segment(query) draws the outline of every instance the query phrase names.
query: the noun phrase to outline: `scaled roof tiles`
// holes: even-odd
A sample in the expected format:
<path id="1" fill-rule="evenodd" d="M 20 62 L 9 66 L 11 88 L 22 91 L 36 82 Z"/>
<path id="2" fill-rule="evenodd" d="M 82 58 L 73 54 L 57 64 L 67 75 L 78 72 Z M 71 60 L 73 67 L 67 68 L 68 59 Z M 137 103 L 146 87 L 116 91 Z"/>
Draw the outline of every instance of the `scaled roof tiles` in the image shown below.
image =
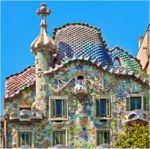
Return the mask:
<path id="1" fill-rule="evenodd" d="M 82 60 L 89 61 L 94 64 L 106 71 L 110 72 L 110 73 L 133 76 L 138 79 L 142 80 L 144 82 L 148 81 L 148 75 L 142 70 L 141 66 L 137 60 L 136 58 L 121 49 L 122 48 L 116 47 L 111 50 L 111 51 L 106 47 L 106 43 L 105 42 L 101 36 L 101 34 L 100 30 L 87 24 L 75 23 L 71 23 L 73 24 L 67 24 L 61 27 L 62 28 L 55 29 L 54 35 L 54 39 L 57 45 L 58 49 L 57 58 L 60 61 L 55 65 L 54 69 L 50 67 L 47 73 L 50 73 L 55 71 L 62 67 L 66 64 L 71 61 L 78 60 Z M 13 96 L 17 94 L 26 87 L 28 87 L 34 84 L 35 82 L 35 70 L 34 66 L 31 66 L 20 73 L 9 77 L 6 80 L 6 93 L 5 98 L 13 97 Z M 113 62 L 114 60 L 117 56 L 121 58 L 124 64 L 124 66 L 113 66 Z"/>

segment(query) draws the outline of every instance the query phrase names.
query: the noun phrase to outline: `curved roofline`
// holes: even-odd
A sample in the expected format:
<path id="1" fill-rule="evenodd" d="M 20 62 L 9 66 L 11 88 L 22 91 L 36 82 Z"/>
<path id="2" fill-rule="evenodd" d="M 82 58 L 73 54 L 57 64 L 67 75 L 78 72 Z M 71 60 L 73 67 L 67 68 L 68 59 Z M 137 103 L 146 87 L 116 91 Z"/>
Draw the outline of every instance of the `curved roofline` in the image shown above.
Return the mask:
<path id="1" fill-rule="evenodd" d="M 113 53 L 112 52 L 116 50 L 114 49 L 118 49 L 123 52 L 124 52 L 129 56 L 136 60 L 142 69 L 142 66 L 140 62 L 140 60 L 138 60 L 136 56 L 134 57 L 133 55 L 126 51 L 124 49 L 117 45 L 118 46 L 116 46 L 109 50 L 109 52 Z"/>
<path id="2" fill-rule="evenodd" d="M 71 22 L 73 23 L 67 23 L 61 26 L 62 27 L 54 28 L 53 35 L 53 37 L 52 37 L 55 41 L 55 37 L 57 32 L 58 31 L 62 29 L 71 25 L 79 25 L 84 26 L 97 30 L 99 33 L 99 37 L 102 42 L 105 49 L 105 50 L 109 51 L 109 47 L 108 49 L 107 44 L 105 40 L 103 39 L 101 29 L 94 26 L 90 25 L 87 23 L 81 23 L 77 22 L 79 23 L 75 22 Z"/>
<path id="3" fill-rule="evenodd" d="M 65 63 L 58 65 L 55 66 L 55 68 L 52 68 L 47 71 L 44 72 L 45 75 L 48 75 L 56 73 L 62 70 L 61 69 L 61 68 L 66 67 L 68 64 L 73 63 L 80 62 L 84 62 L 82 63 L 86 62 L 86 63 L 96 67 L 98 67 L 96 68 L 105 72 L 109 72 L 107 73 L 112 74 L 116 76 L 123 76 L 121 77 L 127 76 L 132 77 L 138 81 L 140 81 L 140 82 L 149 86 L 149 83 L 147 79 L 145 79 L 141 78 L 141 75 L 135 75 L 133 71 L 126 72 L 126 70 L 124 73 L 124 68 L 116 67 L 111 67 L 111 68 L 108 66 L 102 66 L 103 63 L 96 63 L 96 59 L 92 61 L 88 61 L 87 59 L 77 59 L 73 60 L 70 60 L 65 62 Z M 23 87 L 16 92 L 12 95 L 10 96 L 6 96 L 5 94 L 5 99 L 11 98 L 19 94 L 20 92 L 21 91 L 34 85 L 35 83 L 35 79 L 34 82 L 31 84 Z M 33 66 L 29 66 L 29 67 L 25 69 L 19 73 L 16 75 L 18 75 L 26 71 Z"/>
<path id="4" fill-rule="evenodd" d="M 57 73 L 62 70 L 61 69 L 61 68 L 66 67 L 67 67 L 68 64 L 72 63 L 81 62 L 89 64 L 96 67 L 98 69 L 113 75 L 118 76 L 124 77 L 127 76 L 132 77 L 138 81 L 139 81 L 144 84 L 149 85 L 148 82 L 147 78 L 146 80 L 143 80 L 140 75 L 139 76 L 133 75 L 135 73 L 131 71 L 127 72 L 124 73 L 124 71 L 122 67 L 122 71 L 120 67 L 114 67 L 112 68 L 104 66 L 102 68 L 101 64 L 102 66 L 102 63 L 96 63 L 96 59 L 95 61 L 88 61 L 84 59 L 77 59 L 75 60 L 70 60 L 66 62 L 65 63 L 60 65 L 56 65 L 56 67 L 54 68 L 49 69 L 49 70 L 44 72 L 45 75 L 52 75 L 50 74 L 54 75 L 52 74 Z M 34 85 L 35 84 L 35 80 L 33 83 L 28 86 L 22 87 L 19 91 L 18 93 L 18 91 L 13 94 L 14 95 L 8 96 L 3 97 L 6 99 L 11 98 L 17 95 L 23 90 L 26 88 L 28 88 Z M 23 72 L 28 70 L 28 68 L 25 69 L 21 72 L 19 74 L 23 73 Z M 31 69 L 31 66 L 30 67 Z"/>

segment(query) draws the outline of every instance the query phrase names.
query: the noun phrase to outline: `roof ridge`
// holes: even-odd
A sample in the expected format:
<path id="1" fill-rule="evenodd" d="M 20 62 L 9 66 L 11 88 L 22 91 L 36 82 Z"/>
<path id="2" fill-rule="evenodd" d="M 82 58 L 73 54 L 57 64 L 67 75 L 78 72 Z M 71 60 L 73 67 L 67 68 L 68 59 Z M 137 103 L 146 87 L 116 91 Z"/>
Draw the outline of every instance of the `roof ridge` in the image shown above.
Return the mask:
<path id="1" fill-rule="evenodd" d="M 18 73 L 16 73 L 12 74 L 5 78 L 7 79 L 4 80 L 7 80 L 12 77 L 15 76 L 17 76 L 21 74 L 28 69 L 35 66 L 36 65 L 31 65 L 29 66 Z"/>

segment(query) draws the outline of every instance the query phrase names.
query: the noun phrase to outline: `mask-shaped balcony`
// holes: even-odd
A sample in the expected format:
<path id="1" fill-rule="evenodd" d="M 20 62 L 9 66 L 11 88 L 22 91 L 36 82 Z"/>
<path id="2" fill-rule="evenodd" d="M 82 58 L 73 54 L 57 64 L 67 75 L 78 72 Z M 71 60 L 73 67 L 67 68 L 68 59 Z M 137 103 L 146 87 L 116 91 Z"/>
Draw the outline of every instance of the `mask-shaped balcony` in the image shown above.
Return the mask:
<path id="1" fill-rule="evenodd" d="M 126 122 L 128 123 L 136 121 L 138 122 L 139 121 L 143 121 L 141 122 L 147 123 L 149 118 L 148 119 L 149 115 L 148 117 L 148 112 L 141 110 L 132 110 L 134 111 L 130 111 L 126 113 Z"/>
<path id="2" fill-rule="evenodd" d="M 76 79 L 74 90 L 73 93 L 74 91 L 74 93 L 77 97 L 82 99 L 86 97 L 88 93 L 87 86 L 83 76 L 78 76 Z"/>
<path id="3" fill-rule="evenodd" d="M 20 113 L 20 119 L 19 117 L 20 121 L 30 121 L 31 119 L 31 114 L 30 110 L 21 110 Z"/>
<path id="4" fill-rule="evenodd" d="M 17 119 L 21 121 L 26 121 L 41 120 L 42 118 L 42 112 L 37 109 L 30 110 L 28 109 L 23 109 L 19 111 L 13 111 L 10 115 L 10 120 L 17 120 Z"/>
<path id="5" fill-rule="evenodd" d="M 42 119 L 42 112 L 40 110 L 36 109 L 32 110 L 31 111 L 31 119 L 36 119 L 34 120 Z"/>
<path id="6" fill-rule="evenodd" d="M 19 115 L 18 111 L 15 111 L 11 112 L 10 116 L 10 120 L 12 120 L 19 119 Z"/>

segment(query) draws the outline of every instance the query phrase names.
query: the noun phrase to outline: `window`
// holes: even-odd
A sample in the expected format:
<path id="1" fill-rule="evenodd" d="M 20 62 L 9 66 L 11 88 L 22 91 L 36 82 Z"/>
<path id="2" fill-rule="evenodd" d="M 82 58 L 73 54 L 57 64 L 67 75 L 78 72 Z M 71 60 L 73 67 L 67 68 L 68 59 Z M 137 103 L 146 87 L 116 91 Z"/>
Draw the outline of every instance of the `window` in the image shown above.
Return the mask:
<path id="1" fill-rule="evenodd" d="M 114 66 L 120 66 L 120 61 L 117 59 L 115 59 L 114 64 Z"/>
<path id="2" fill-rule="evenodd" d="M 131 98 L 127 98 L 127 104 L 126 102 L 127 110 L 127 111 L 138 110 L 142 110 L 142 98 L 140 97 L 129 97 Z"/>
<path id="3" fill-rule="evenodd" d="M 52 133 L 53 141 L 53 146 L 57 145 L 58 144 L 66 145 L 66 131 L 54 131 L 52 132 L 53 134 Z"/>
<path id="4" fill-rule="evenodd" d="M 50 99 L 50 114 L 51 118 L 58 119 L 67 118 L 67 100 L 66 99 L 62 99 L 60 96 L 60 98 L 58 97 L 54 99 Z"/>
<path id="5" fill-rule="evenodd" d="M 110 144 L 110 130 L 98 130 L 97 133 L 97 145 L 106 144 Z"/>
<path id="6" fill-rule="evenodd" d="M 19 147 L 32 147 L 32 132 L 19 132 Z"/>
<path id="7" fill-rule="evenodd" d="M 110 116 L 110 101 L 107 99 L 96 99 L 96 117 L 106 117 Z"/>
<path id="8" fill-rule="evenodd" d="M 78 78 L 77 79 L 76 82 L 80 89 L 86 89 L 86 84 L 85 83 L 84 76 L 80 75 L 76 77 Z"/>

